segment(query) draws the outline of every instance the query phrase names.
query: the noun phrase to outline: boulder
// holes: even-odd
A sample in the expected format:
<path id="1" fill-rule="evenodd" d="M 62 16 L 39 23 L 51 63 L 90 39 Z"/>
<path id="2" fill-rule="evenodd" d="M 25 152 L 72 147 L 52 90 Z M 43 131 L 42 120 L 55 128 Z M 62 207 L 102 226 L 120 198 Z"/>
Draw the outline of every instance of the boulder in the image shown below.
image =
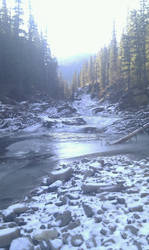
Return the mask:
<path id="1" fill-rule="evenodd" d="M 58 188 L 62 185 L 62 181 L 58 180 L 57 181 L 50 185 L 47 190 L 49 192 L 53 192 L 57 191 Z"/>
<path id="2" fill-rule="evenodd" d="M 94 213 L 92 209 L 89 205 L 83 203 L 83 205 L 82 205 L 85 213 L 87 217 L 93 217 Z"/>
<path id="3" fill-rule="evenodd" d="M 105 108 L 102 106 L 100 107 L 98 107 L 92 110 L 93 113 L 96 114 L 104 111 Z"/>
<path id="4" fill-rule="evenodd" d="M 86 133 L 103 133 L 108 129 L 105 127 L 101 128 L 93 127 L 85 127 L 84 129 L 83 127 L 83 132 Z"/>
<path id="5" fill-rule="evenodd" d="M 143 206 L 141 205 L 138 206 L 129 208 L 129 212 L 143 212 L 144 210 L 143 211 Z"/>
<path id="6" fill-rule="evenodd" d="M 17 215 L 21 214 L 22 213 L 26 212 L 27 208 L 28 209 L 26 205 L 19 203 L 15 204 L 10 206 L 2 212 L 3 218 L 4 216 L 4 221 L 7 222 L 12 221 L 16 216 Z"/>
<path id="7" fill-rule="evenodd" d="M 43 127 L 49 128 L 54 127 L 57 123 L 57 121 L 55 120 L 48 120 L 43 122 Z"/>
<path id="8" fill-rule="evenodd" d="M 97 133 L 98 131 L 99 130 L 95 127 L 86 127 L 82 130 L 86 133 Z"/>
<path id="9" fill-rule="evenodd" d="M 40 242 L 40 241 L 44 241 L 53 240 L 57 238 L 58 238 L 59 234 L 57 230 L 55 229 L 47 229 L 41 230 L 42 229 L 38 230 L 38 232 L 34 234 L 33 239 Z"/>
<path id="10" fill-rule="evenodd" d="M 8 229 L 4 229 L 0 230 L 0 248 L 2 248 L 9 247 L 9 246 L 12 241 L 13 240 L 19 237 L 20 237 L 20 230 L 17 228 L 6 228 Z"/>
<path id="11" fill-rule="evenodd" d="M 137 236 L 139 229 L 135 227 L 132 225 L 127 225 L 125 228 L 125 230 L 128 230 L 133 234 Z"/>
<path id="12" fill-rule="evenodd" d="M 82 119 L 84 118 L 74 118 L 70 120 L 66 119 L 68 120 L 63 120 L 62 123 L 66 125 L 77 126 L 85 125 L 86 123 L 87 122 Z"/>
<path id="13" fill-rule="evenodd" d="M 56 240 L 52 240 L 48 242 L 48 246 L 49 248 L 47 249 L 54 250 L 60 250 L 62 247 L 63 243 L 61 239 L 54 239 Z"/>
<path id="14" fill-rule="evenodd" d="M 71 168 L 66 168 L 68 169 L 57 170 L 59 171 L 54 171 L 49 174 L 49 178 L 47 180 L 47 184 L 50 185 L 56 181 L 60 180 L 61 181 L 65 181 L 65 182 L 69 180 L 70 180 L 73 175 L 73 169 Z"/>
<path id="15" fill-rule="evenodd" d="M 18 250 L 16 249 L 23 250 L 34 250 L 34 246 L 30 240 L 29 238 L 25 237 L 19 237 L 21 238 L 14 239 L 11 243 L 9 250 Z"/>
<path id="16" fill-rule="evenodd" d="M 83 235 L 77 234 L 79 235 L 73 235 L 71 239 L 71 242 L 72 246 L 77 247 L 81 246 L 83 244 L 84 240 L 82 236 Z"/>
<path id="17" fill-rule="evenodd" d="M 64 213 L 60 214 L 61 213 L 57 213 L 54 215 L 56 219 L 56 221 L 60 221 L 60 222 L 59 226 L 62 227 L 63 227 L 69 224 L 72 220 L 71 212 L 69 211 L 64 211 Z"/>
<path id="18" fill-rule="evenodd" d="M 57 111 L 60 112 L 64 111 L 70 114 L 75 113 L 78 111 L 73 107 L 69 106 L 71 105 L 65 104 L 67 105 L 64 105 L 60 107 L 57 108 Z"/>

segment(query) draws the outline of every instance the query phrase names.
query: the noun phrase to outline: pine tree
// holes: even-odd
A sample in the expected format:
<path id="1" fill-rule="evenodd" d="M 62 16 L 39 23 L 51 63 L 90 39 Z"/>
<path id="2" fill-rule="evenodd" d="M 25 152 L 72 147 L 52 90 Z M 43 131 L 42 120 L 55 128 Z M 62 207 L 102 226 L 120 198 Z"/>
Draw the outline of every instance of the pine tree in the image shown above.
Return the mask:
<path id="1" fill-rule="evenodd" d="M 130 39 L 131 39 L 129 35 L 124 33 L 123 32 L 120 45 L 120 66 L 121 80 L 125 83 L 125 87 L 124 85 L 123 88 L 128 90 L 130 89 L 131 79 L 131 52 Z"/>
<path id="2" fill-rule="evenodd" d="M 147 40 L 146 42 L 147 36 L 147 25 L 149 20 L 148 11 L 149 10 L 148 1 L 146 0 L 140 0 L 140 38 L 141 36 L 140 43 L 142 59 L 142 80 L 144 87 L 147 87 L 147 73 L 146 65 L 147 61 L 146 52 L 146 48 Z"/>
<path id="3" fill-rule="evenodd" d="M 25 33 L 26 32 L 22 29 L 23 23 L 23 11 L 22 4 L 22 0 L 15 0 L 15 5 L 14 9 L 15 13 L 13 17 L 13 24 L 14 34 L 16 38 Z"/>
<path id="4" fill-rule="evenodd" d="M 117 82 L 118 75 L 117 77 L 118 71 L 118 49 L 116 35 L 115 24 L 114 22 L 113 29 L 112 39 L 110 45 L 110 50 L 109 67 L 109 84 L 112 85 Z"/>

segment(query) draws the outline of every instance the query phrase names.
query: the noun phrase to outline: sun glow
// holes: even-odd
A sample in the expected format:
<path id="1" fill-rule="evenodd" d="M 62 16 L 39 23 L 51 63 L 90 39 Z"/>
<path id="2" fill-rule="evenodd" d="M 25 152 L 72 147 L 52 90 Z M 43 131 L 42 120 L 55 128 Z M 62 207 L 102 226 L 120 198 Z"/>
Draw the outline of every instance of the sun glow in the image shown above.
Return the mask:
<path id="1" fill-rule="evenodd" d="M 100 48 L 109 43 L 111 36 L 114 19 L 116 23 L 117 33 L 118 38 L 126 22 L 127 12 L 128 14 L 128 9 L 137 8 L 138 6 L 138 0 L 71 0 L 32 0 L 34 12 L 36 17 L 36 19 L 40 26 L 47 27 L 48 35 L 48 39 L 53 53 L 56 57 L 61 58 L 66 58 L 77 54 L 86 53 L 93 53 L 97 52 Z"/>

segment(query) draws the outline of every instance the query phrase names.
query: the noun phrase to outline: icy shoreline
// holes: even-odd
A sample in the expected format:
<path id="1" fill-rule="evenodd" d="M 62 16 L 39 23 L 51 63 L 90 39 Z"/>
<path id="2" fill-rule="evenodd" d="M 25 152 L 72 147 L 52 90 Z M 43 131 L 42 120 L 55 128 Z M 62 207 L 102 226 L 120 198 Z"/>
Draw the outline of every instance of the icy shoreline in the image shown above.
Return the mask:
<path id="1" fill-rule="evenodd" d="M 128 249 L 132 250 L 138 249 L 149 250 L 149 191 L 149 159 L 145 159 L 140 161 L 133 161 L 124 156 L 115 156 L 113 157 L 100 157 L 91 160 L 86 158 L 64 165 L 60 166 L 44 180 L 40 187 L 31 193 L 22 204 L 15 204 L 0 212 L 0 248 L 15 250 L 27 250 L 34 249 L 38 250 L 49 249 L 92 249 L 109 250 Z"/>

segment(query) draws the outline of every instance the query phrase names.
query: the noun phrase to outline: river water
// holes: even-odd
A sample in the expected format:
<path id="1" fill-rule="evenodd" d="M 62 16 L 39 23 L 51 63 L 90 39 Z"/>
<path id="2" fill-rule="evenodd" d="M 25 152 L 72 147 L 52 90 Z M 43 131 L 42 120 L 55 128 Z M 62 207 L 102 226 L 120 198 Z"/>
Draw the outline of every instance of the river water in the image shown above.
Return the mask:
<path id="1" fill-rule="evenodd" d="M 132 158 L 139 159 L 149 156 L 149 143 L 148 136 L 144 135 L 141 135 L 131 141 L 122 145 L 118 145 L 112 146 L 108 144 L 115 139 L 120 138 L 122 134 L 120 133 L 115 133 L 115 128 L 114 123 L 119 121 L 119 116 L 109 115 L 105 116 L 105 115 L 91 116 L 80 116 L 86 121 L 86 125 L 76 126 L 59 126 L 53 129 L 44 129 L 40 126 L 29 127 L 26 129 L 14 132 L 0 133 L 0 209 L 5 208 L 13 202 L 18 201 L 23 198 L 35 187 L 39 185 L 41 178 L 47 175 L 51 170 L 67 161 L 84 157 L 106 156 L 120 154 L 127 154 Z M 68 120 L 72 120 L 70 116 Z"/>

